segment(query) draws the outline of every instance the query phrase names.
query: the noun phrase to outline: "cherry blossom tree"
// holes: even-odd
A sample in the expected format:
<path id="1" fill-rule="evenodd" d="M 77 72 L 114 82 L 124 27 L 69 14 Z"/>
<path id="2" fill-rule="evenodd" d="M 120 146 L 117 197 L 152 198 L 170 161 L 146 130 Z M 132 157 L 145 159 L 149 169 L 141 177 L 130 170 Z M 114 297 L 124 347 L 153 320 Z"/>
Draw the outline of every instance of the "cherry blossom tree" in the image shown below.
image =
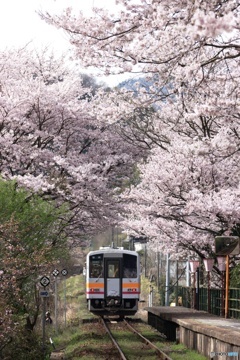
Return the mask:
<path id="1" fill-rule="evenodd" d="M 65 30 L 76 50 L 75 55 L 85 67 L 94 66 L 104 71 L 106 75 L 126 72 L 141 73 L 152 86 L 139 87 L 138 94 L 127 89 L 121 89 L 108 95 L 101 93 L 91 110 L 91 114 L 99 119 L 105 118 L 110 124 L 120 122 L 127 138 L 151 148 L 151 153 L 146 162 L 141 165 L 141 183 L 124 194 L 123 200 L 129 203 L 125 225 L 129 232 L 146 235 L 152 240 L 153 246 L 166 251 L 186 250 L 201 256 L 211 255 L 214 250 L 214 236 L 224 234 L 231 234 L 239 222 L 239 145 L 240 129 L 239 106 L 239 60 L 240 56 L 239 5 L 235 0 L 192 1 L 144 0 L 135 1 L 117 0 L 116 13 L 112 14 L 105 9 L 95 9 L 95 15 L 87 18 L 67 7 L 61 16 L 47 13 L 41 15 L 47 22 Z M 150 121 L 142 121 L 138 114 L 147 110 L 152 111 Z"/>
<path id="2" fill-rule="evenodd" d="M 138 151 L 129 143 L 123 142 L 120 136 L 104 120 L 100 121 L 90 114 L 89 108 L 93 106 L 86 95 L 86 89 L 76 68 L 65 58 L 55 59 L 53 55 L 46 51 L 39 53 L 30 52 L 26 49 L 4 51 L 0 55 L 0 69 L 1 73 L 0 90 L 0 140 L 1 144 L 0 169 L 2 176 L 6 179 L 16 179 L 19 185 L 38 193 L 46 199 L 55 199 L 57 204 L 66 204 L 66 215 L 59 231 L 65 232 L 69 237 L 75 240 L 84 235 L 99 231 L 115 221 L 118 214 L 118 205 L 114 195 L 115 187 L 131 175 L 133 162 L 139 157 Z"/>
<path id="3" fill-rule="evenodd" d="M 129 206 L 129 217 L 126 223 L 130 229 L 146 234 L 153 240 L 154 247 L 167 252 L 177 252 L 179 256 L 189 254 L 189 250 L 200 256 L 213 256 L 214 250 L 214 240 L 215 236 L 224 234 L 233 235 L 232 231 L 239 220 L 239 204 L 237 200 L 239 196 L 239 184 L 234 172 L 234 168 L 238 174 L 238 160 L 239 156 L 237 152 L 229 158 L 221 149 L 221 154 L 211 141 L 206 140 L 205 149 L 203 141 L 195 142 L 186 146 L 179 137 L 175 135 L 175 145 L 167 152 L 160 148 L 153 151 L 150 161 L 145 165 L 141 166 L 142 181 L 138 186 L 131 189 L 130 193 L 125 194 L 127 200 L 131 199 Z"/>

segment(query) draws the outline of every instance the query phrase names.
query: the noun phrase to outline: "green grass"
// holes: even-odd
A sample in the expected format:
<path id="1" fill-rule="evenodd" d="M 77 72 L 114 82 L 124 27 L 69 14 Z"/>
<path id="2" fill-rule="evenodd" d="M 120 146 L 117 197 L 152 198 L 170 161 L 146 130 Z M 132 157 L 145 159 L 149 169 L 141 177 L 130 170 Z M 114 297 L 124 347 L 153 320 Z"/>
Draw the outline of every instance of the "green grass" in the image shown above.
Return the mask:
<path id="1" fill-rule="evenodd" d="M 59 329 L 58 334 L 54 333 L 52 338 L 57 349 L 64 349 L 65 360 L 90 360 L 112 358 L 107 356 L 111 346 L 111 341 L 105 333 L 99 333 L 98 318 L 88 312 L 85 296 L 85 278 L 81 275 L 66 278 L 66 289 L 67 317 L 67 327 L 65 328 L 63 324 L 59 324 Z M 136 328 L 143 333 L 144 336 L 155 343 L 158 347 L 174 360 L 206 360 L 207 358 L 195 352 L 188 349 L 183 345 L 167 341 L 161 338 L 158 332 L 149 325 L 138 323 Z M 131 351 L 131 345 L 134 341 L 134 335 L 128 336 L 121 334 L 123 342 L 127 349 L 130 345 L 129 355 Z M 58 289 L 60 301 L 63 302 L 65 294 L 65 285 L 63 281 Z M 144 291 L 148 291 L 149 287 L 149 283 L 144 279 L 142 286 Z M 151 354 L 149 354 L 148 360 L 151 360 Z M 134 350 L 132 345 L 132 352 Z"/>
<path id="2" fill-rule="evenodd" d="M 111 345 L 111 342 L 107 335 L 103 334 L 103 335 L 99 334 L 97 330 L 94 328 L 94 324 L 91 323 L 80 326 L 74 326 L 70 327 L 65 330 L 59 335 L 54 337 L 54 341 L 56 348 L 64 348 L 65 359 L 77 360 L 78 359 L 103 359 L 104 353 L 104 347 L 101 345 L 106 343 Z"/>
<path id="3" fill-rule="evenodd" d="M 204 360 L 209 359 L 204 356 L 193 351 L 189 350 L 186 347 L 185 350 L 182 350 L 181 353 L 174 352 L 170 352 L 169 356 L 173 359 L 171 360 L 184 360 L 182 359 L 189 360 Z"/>
<path id="4" fill-rule="evenodd" d="M 65 293 L 66 293 L 67 317 L 68 323 L 89 318 L 93 317 L 87 309 L 87 304 L 85 294 L 85 279 L 83 275 L 76 275 L 78 276 L 73 276 L 66 279 L 66 285 L 63 280 L 60 285 L 58 291 L 58 295 L 61 303 L 65 302 L 64 301 Z"/>
<path id="5" fill-rule="evenodd" d="M 136 359 L 140 356 L 141 359 L 154 360 L 156 359 L 156 350 L 143 343 L 139 346 L 139 339 L 137 335 L 133 333 L 126 330 L 115 330 L 111 332 L 113 333 L 113 335 L 119 344 L 123 352 L 127 359 L 132 360 Z"/>
<path id="6" fill-rule="evenodd" d="M 152 327 L 150 326 L 146 326 L 146 324 L 142 325 L 143 324 L 134 324 L 134 327 L 145 337 L 156 345 L 160 349 L 170 357 L 174 360 L 206 360 L 206 357 L 202 355 L 190 350 L 183 344 L 178 344 L 175 342 L 171 342 L 163 339 L 158 332 L 159 331 L 153 331 Z"/>

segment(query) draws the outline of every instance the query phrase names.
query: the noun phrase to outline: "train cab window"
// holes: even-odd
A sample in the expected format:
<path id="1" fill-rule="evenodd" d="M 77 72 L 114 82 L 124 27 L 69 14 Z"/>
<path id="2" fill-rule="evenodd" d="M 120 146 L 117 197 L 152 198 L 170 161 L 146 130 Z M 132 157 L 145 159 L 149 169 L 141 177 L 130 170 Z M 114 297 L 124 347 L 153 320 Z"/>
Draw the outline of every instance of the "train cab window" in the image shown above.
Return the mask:
<path id="1" fill-rule="evenodd" d="M 119 261 L 117 260 L 110 260 L 112 261 L 108 261 L 107 266 L 107 277 L 110 278 L 119 278 L 120 272 L 119 265 Z"/>
<path id="2" fill-rule="evenodd" d="M 137 256 L 125 254 L 123 256 L 123 277 L 134 278 L 138 277 L 137 276 Z"/>
<path id="3" fill-rule="evenodd" d="M 103 257 L 101 253 L 100 255 L 96 255 L 90 256 L 89 269 L 89 276 L 93 278 L 96 278 L 103 277 Z"/>

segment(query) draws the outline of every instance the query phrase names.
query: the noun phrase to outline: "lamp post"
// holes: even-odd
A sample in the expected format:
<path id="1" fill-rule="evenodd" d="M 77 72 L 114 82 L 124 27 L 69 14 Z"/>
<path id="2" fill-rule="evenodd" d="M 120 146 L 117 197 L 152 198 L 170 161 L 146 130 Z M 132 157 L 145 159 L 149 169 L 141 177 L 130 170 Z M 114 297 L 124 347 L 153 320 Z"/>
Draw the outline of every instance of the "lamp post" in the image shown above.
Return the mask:
<path id="1" fill-rule="evenodd" d="M 221 272 L 222 278 L 222 284 L 221 301 L 221 307 L 222 317 L 224 314 L 224 292 L 225 288 L 224 283 L 224 273 L 226 270 L 226 256 L 217 256 L 218 268 Z"/>
<path id="2" fill-rule="evenodd" d="M 212 258 L 205 258 L 207 259 L 203 259 L 204 265 L 207 272 L 208 291 L 208 297 L 207 295 L 208 303 L 208 311 L 210 314 L 211 310 L 211 299 L 210 282 L 210 273 L 212 270 L 214 263 L 214 259 Z"/>
<path id="3" fill-rule="evenodd" d="M 194 309 L 200 310 L 199 309 L 199 261 L 197 260 L 191 260 L 189 261 L 190 269 L 191 274 L 193 274 L 193 288 L 194 290 L 193 295 L 193 305 Z M 196 272 L 198 272 L 197 275 L 197 288 L 196 286 L 195 281 L 196 283 Z"/>
<path id="4" fill-rule="evenodd" d="M 216 237 L 215 238 L 215 250 L 217 255 L 222 257 L 223 255 L 225 258 L 225 269 L 226 273 L 225 280 L 225 318 L 229 317 L 228 316 L 228 312 L 229 288 L 229 256 L 232 255 L 239 255 L 240 253 L 240 237 L 236 236 L 218 236 Z"/>

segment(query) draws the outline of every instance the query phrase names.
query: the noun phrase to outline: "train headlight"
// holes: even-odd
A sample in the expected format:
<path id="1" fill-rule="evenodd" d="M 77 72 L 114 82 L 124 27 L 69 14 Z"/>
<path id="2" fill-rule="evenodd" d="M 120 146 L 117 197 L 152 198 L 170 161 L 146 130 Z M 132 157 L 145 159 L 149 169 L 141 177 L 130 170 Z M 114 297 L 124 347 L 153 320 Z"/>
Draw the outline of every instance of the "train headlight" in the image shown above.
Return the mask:
<path id="1" fill-rule="evenodd" d="M 99 305 L 99 300 L 95 300 L 95 304 L 98 305 Z"/>

